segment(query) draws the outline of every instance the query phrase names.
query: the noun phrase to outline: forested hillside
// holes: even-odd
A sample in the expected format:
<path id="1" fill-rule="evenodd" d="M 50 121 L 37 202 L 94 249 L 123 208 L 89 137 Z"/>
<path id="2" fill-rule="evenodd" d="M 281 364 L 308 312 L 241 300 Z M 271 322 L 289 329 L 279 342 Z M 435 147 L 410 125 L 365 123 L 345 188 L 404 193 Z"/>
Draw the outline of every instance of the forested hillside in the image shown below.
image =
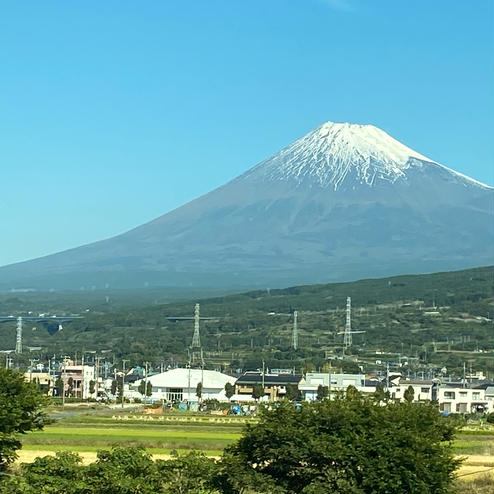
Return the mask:
<path id="1" fill-rule="evenodd" d="M 364 280 L 348 283 L 300 286 L 283 289 L 251 291 L 243 294 L 142 307 L 137 304 L 126 308 L 112 306 L 111 298 L 91 304 L 81 313 L 84 317 L 64 326 L 63 330 L 51 335 L 42 327 L 29 327 L 24 330 L 24 345 L 42 347 L 39 357 L 46 355 L 108 351 L 117 364 L 121 358 L 128 358 L 135 364 L 147 361 L 155 365 L 186 364 L 193 331 L 193 320 L 174 321 L 172 317 L 193 317 L 194 303 L 201 303 L 201 316 L 214 318 L 201 322 L 201 338 L 206 365 L 229 370 L 259 368 L 264 360 L 267 366 L 304 369 L 318 368 L 329 364 L 347 370 L 368 369 L 389 363 L 412 373 L 427 372 L 445 367 L 450 371 L 461 372 L 464 363 L 473 370 L 493 370 L 492 316 L 494 305 L 493 266 L 462 271 Z M 363 332 L 353 335 L 353 345 L 342 359 L 342 331 L 345 325 L 346 297 L 352 298 L 352 328 Z M 6 297 L 0 300 L 0 313 L 26 314 L 27 303 L 18 293 L 16 298 Z M 3 350 L 14 348 L 16 330 L 11 323 L 0 324 L 0 345 Z M 298 312 L 299 345 L 297 350 L 292 348 L 293 310 Z M 59 315 L 70 312 L 70 302 L 61 307 L 51 306 L 52 313 Z M 30 297 L 30 310 L 36 312 L 35 302 Z"/>

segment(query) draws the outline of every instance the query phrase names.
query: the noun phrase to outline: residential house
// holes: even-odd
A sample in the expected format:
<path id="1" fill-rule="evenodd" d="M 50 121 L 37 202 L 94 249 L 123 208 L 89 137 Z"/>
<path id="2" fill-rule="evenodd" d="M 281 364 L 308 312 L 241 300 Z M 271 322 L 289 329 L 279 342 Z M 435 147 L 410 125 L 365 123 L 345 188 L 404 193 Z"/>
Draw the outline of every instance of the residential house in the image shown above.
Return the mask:
<path id="1" fill-rule="evenodd" d="M 311 401 L 317 399 L 317 394 L 319 386 L 323 386 L 327 388 L 329 392 L 346 390 L 347 387 L 351 385 L 358 389 L 365 385 L 365 376 L 361 374 L 343 374 L 321 373 L 307 373 L 300 383 L 298 387 L 304 400 Z"/>
<path id="2" fill-rule="evenodd" d="M 274 401 L 285 397 L 288 386 L 298 387 L 302 380 L 302 374 L 282 373 L 265 373 L 257 371 L 247 371 L 235 381 L 235 394 L 233 399 L 240 401 L 253 401 L 252 394 L 255 385 L 261 385 L 264 389 L 264 396 L 263 400 L 267 400 Z"/>

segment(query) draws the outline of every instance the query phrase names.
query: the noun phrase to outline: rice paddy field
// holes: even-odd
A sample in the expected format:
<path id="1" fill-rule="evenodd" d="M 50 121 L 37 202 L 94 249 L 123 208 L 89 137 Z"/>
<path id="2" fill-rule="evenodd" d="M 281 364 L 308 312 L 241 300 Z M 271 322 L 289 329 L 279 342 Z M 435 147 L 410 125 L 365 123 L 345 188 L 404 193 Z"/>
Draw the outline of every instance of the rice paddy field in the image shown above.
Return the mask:
<path id="1" fill-rule="evenodd" d="M 249 419 L 240 417 L 208 415 L 200 416 L 186 413 L 162 415 L 147 415 L 140 413 L 127 413 L 107 411 L 87 412 L 71 413 L 66 416 L 61 415 L 52 425 L 46 426 L 44 430 L 28 433 L 22 437 L 22 452 L 39 452 L 39 454 L 67 450 L 80 453 L 95 452 L 101 449 L 110 449 L 114 446 L 139 446 L 145 448 L 150 454 L 168 455 L 173 452 L 201 451 L 210 456 L 220 456 L 224 448 L 238 439 L 244 426 Z"/>
<path id="2" fill-rule="evenodd" d="M 90 410 L 54 411 L 55 422 L 41 431 L 28 433 L 22 437 L 23 446 L 19 456 L 19 462 L 33 461 L 35 457 L 53 454 L 57 451 L 67 450 L 79 453 L 85 462 L 95 461 L 97 450 L 110 449 L 114 446 L 139 446 L 144 448 L 156 458 L 167 458 L 173 451 L 184 453 L 194 450 L 215 457 L 220 456 L 225 448 L 240 438 L 244 427 L 253 418 L 215 415 L 202 415 L 176 412 L 160 415 L 148 415 L 135 411 Z M 458 434 L 453 446 L 456 454 L 466 458 L 459 472 L 460 480 L 471 482 L 475 479 L 486 475 L 492 480 L 494 476 L 494 428 L 469 427 Z"/>

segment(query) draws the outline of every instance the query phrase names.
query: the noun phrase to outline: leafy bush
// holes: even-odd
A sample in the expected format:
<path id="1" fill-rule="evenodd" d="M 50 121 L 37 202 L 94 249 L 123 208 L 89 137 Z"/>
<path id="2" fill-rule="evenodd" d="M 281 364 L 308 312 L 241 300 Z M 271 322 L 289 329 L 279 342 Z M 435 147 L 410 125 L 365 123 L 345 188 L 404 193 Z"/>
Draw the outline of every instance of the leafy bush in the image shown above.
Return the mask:
<path id="1" fill-rule="evenodd" d="M 359 494 L 382 492 L 389 494 L 441 494 L 447 492 L 453 479 L 453 473 L 460 463 L 453 456 L 450 444 L 455 430 L 453 422 L 443 419 L 434 405 L 418 403 L 380 403 L 355 391 L 347 396 L 339 396 L 334 400 L 325 400 L 303 404 L 299 412 L 291 404 L 286 402 L 277 407 L 263 408 L 258 424 L 249 424 L 244 435 L 237 444 L 229 448 L 225 460 L 228 465 L 222 480 L 235 491 L 240 479 L 257 483 L 270 483 L 284 489 L 285 493 L 312 493 L 339 492 Z"/>
<path id="2" fill-rule="evenodd" d="M 16 372 L 9 369 L 0 368 L 0 472 L 6 468 L 16 457 L 16 450 L 22 446 L 17 436 L 31 430 L 40 429 L 49 421 L 42 407 L 48 404 L 48 398 L 41 393 L 35 384 L 26 382 L 22 373 Z"/>

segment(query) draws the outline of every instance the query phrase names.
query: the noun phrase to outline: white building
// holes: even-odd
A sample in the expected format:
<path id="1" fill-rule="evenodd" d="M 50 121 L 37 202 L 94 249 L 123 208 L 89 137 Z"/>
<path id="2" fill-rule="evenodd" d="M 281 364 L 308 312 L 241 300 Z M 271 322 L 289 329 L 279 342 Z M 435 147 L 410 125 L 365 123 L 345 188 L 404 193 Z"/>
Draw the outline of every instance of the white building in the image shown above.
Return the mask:
<path id="1" fill-rule="evenodd" d="M 182 368 L 178 368 L 148 377 L 147 381 L 151 382 L 152 388 L 151 400 L 180 401 L 185 401 L 194 402 L 199 400 L 196 394 L 197 385 L 202 382 L 202 400 L 211 399 L 216 399 L 220 401 L 227 401 L 225 393 L 225 387 L 226 383 L 234 384 L 237 378 L 215 371 L 209 370 Z M 133 393 L 137 392 L 141 380 L 137 380 L 131 387 Z"/>
<path id="2" fill-rule="evenodd" d="M 411 386 L 414 391 L 414 401 L 438 401 L 440 411 L 447 413 L 469 413 L 484 412 L 489 413 L 494 411 L 494 388 L 491 383 L 444 383 L 422 380 L 400 380 L 398 385 L 388 388 L 391 394 L 391 398 L 403 400 L 405 391 Z"/>
<path id="3" fill-rule="evenodd" d="M 63 365 L 61 371 L 61 378 L 64 383 L 65 392 L 71 396 L 84 399 L 95 397 L 95 393 L 91 394 L 90 391 L 90 382 L 95 380 L 95 371 L 94 366 L 84 365 Z"/>
<path id="4" fill-rule="evenodd" d="M 414 401 L 431 401 L 437 399 L 435 395 L 436 390 L 433 385 L 434 383 L 429 380 L 406 380 L 400 379 L 398 384 L 389 388 L 392 399 L 403 400 L 405 391 L 410 387 L 412 387 L 414 394 Z"/>
<path id="5" fill-rule="evenodd" d="M 298 387 L 304 400 L 309 401 L 317 400 L 317 391 L 320 385 L 321 386 L 327 387 L 329 392 L 334 391 L 342 391 L 351 385 L 358 389 L 364 386 L 365 382 L 365 376 L 360 374 L 344 374 L 322 373 L 307 373 L 300 383 Z"/>
<path id="6" fill-rule="evenodd" d="M 438 391 L 438 398 L 440 410 L 444 412 L 457 413 L 466 413 L 485 412 L 489 413 L 494 411 L 492 397 L 487 393 L 493 386 L 481 386 L 475 385 L 466 387 L 459 383 L 449 383 L 440 387 Z"/>

